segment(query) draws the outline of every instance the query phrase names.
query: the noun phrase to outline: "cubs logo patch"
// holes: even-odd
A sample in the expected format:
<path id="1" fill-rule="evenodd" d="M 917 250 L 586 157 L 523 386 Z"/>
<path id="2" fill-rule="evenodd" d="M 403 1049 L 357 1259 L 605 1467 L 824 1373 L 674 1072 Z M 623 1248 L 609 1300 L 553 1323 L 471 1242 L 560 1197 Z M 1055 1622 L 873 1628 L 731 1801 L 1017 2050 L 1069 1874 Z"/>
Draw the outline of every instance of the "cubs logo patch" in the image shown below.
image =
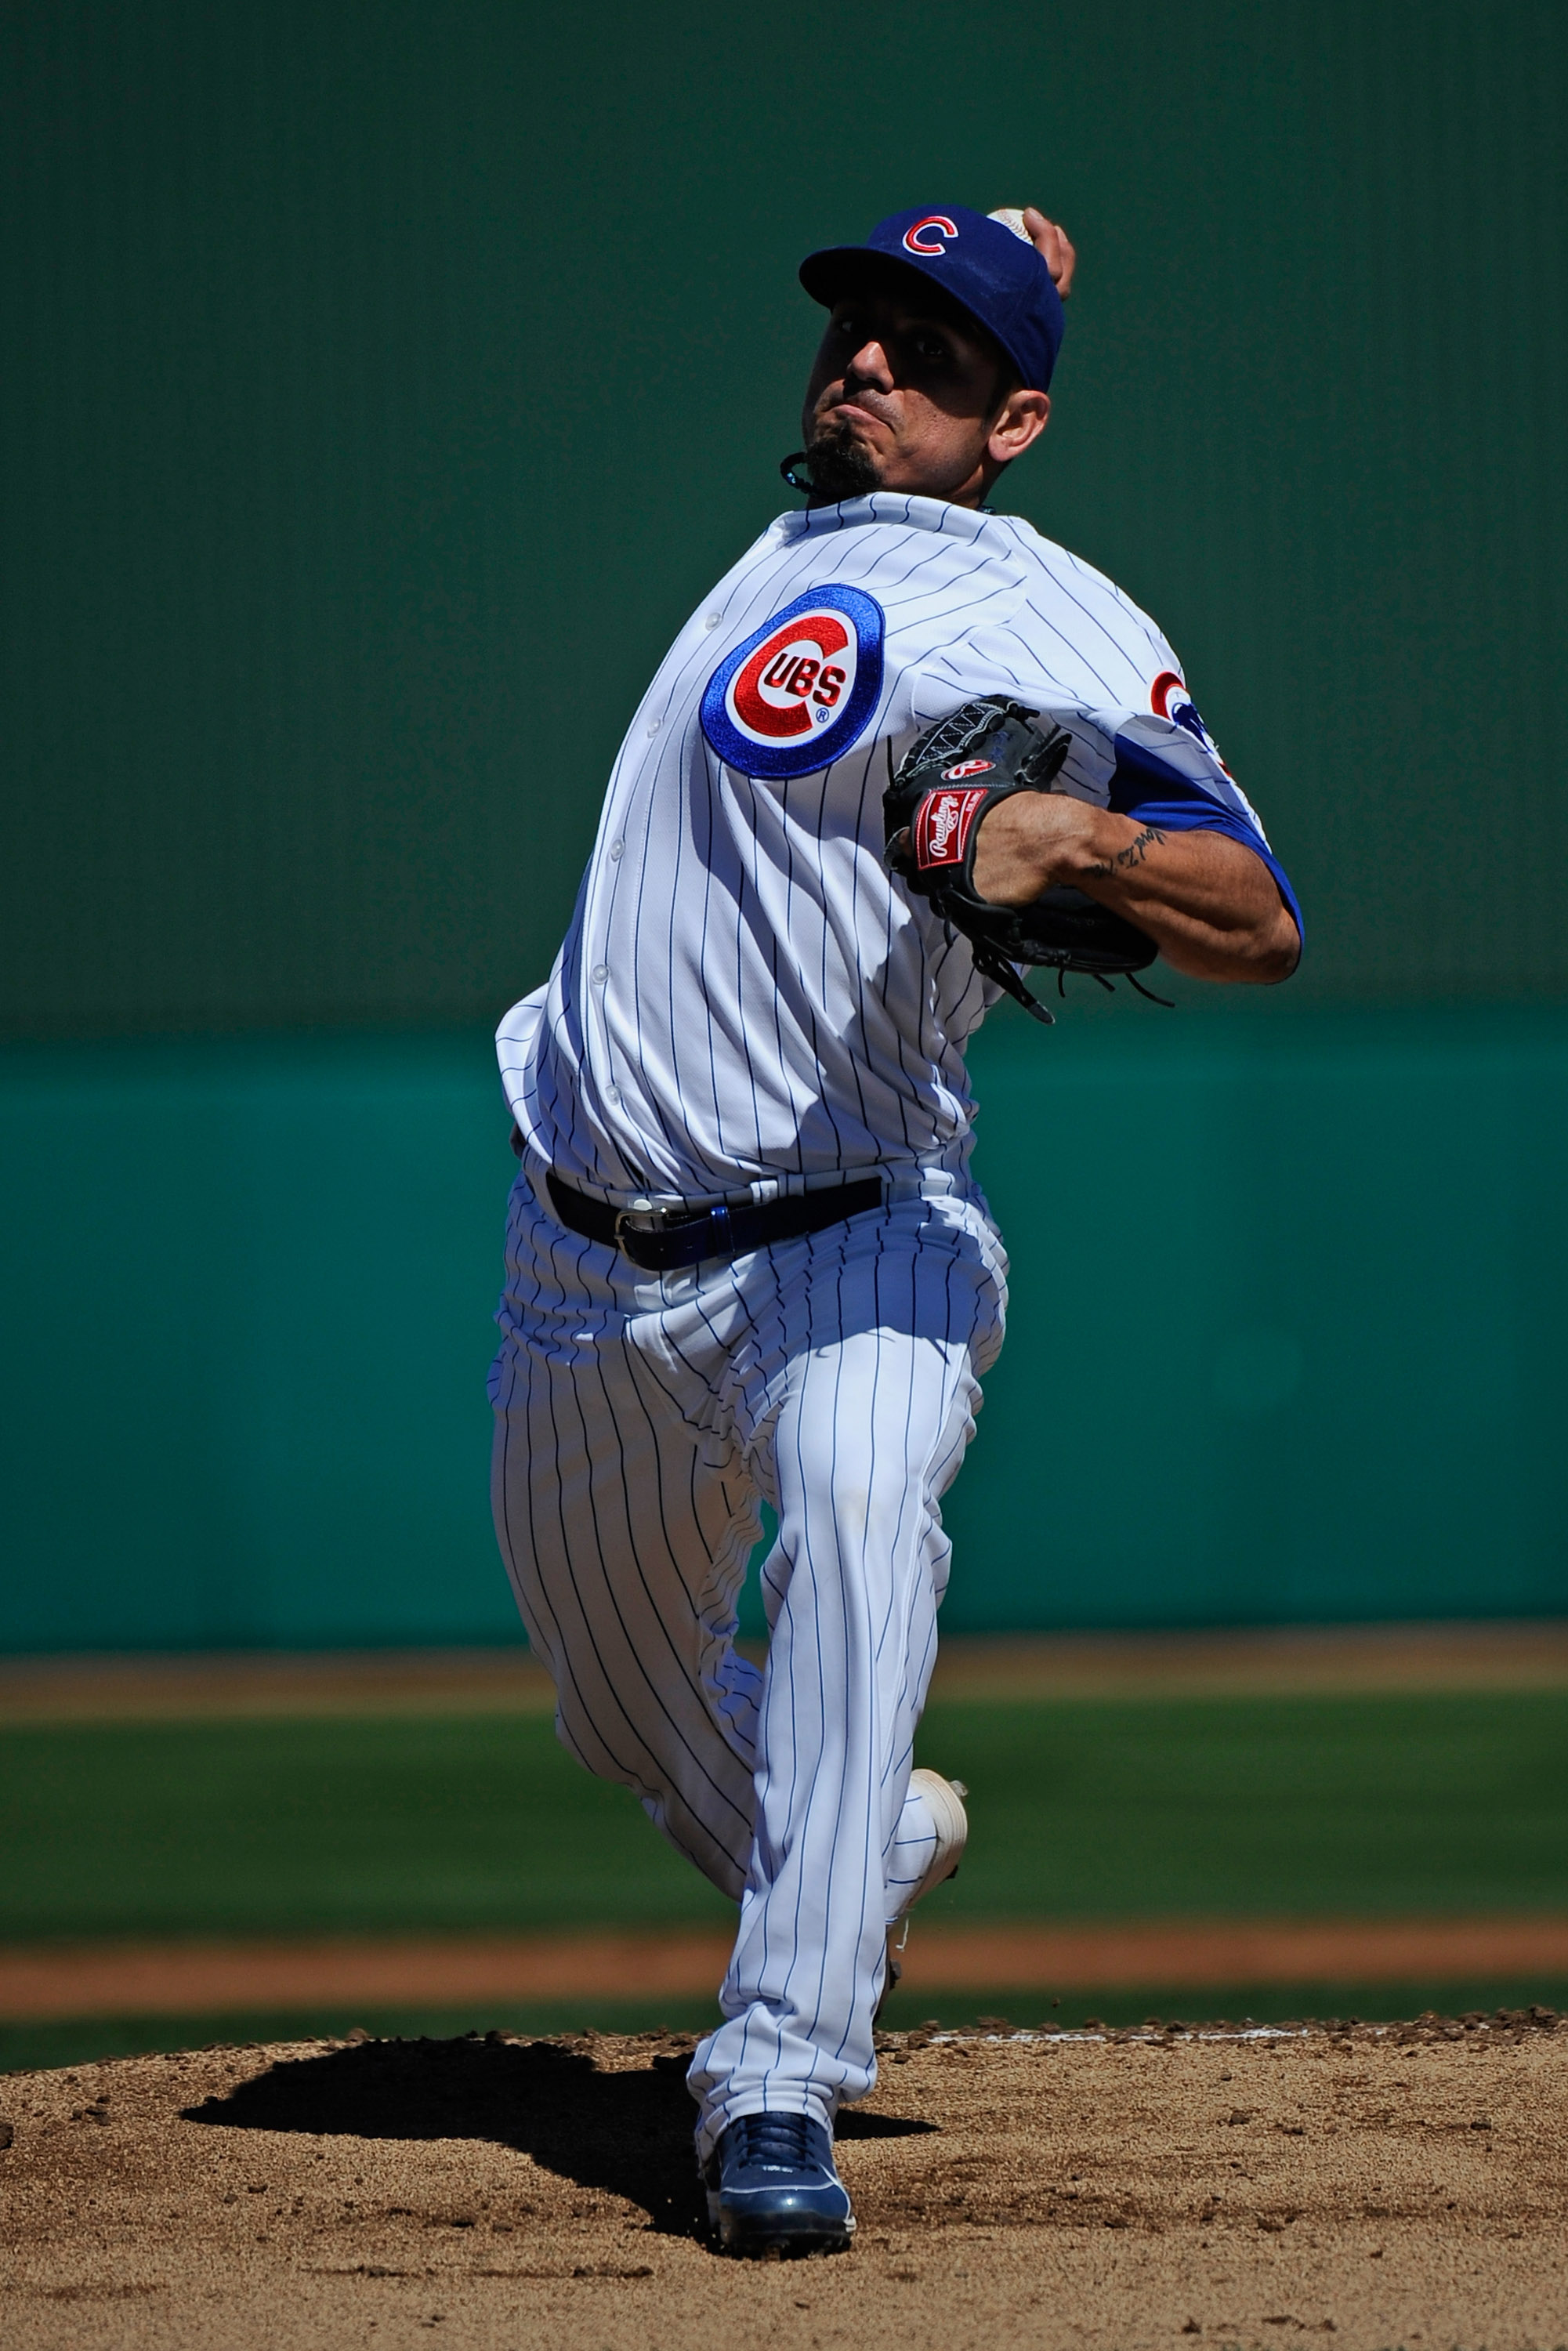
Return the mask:
<path id="1" fill-rule="evenodd" d="M 719 758 L 740 772 L 768 779 L 786 779 L 825 768 L 850 748 L 862 734 L 882 694 L 884 618 L 879 603 L 860 590 L 831 582 L 798 599 L 728 654 L 710 678 L 701 700 L 703 735 Z"/>
<path id="2" fill-rule="evenodd" d="M 990 771 L 996 764 L 985 758 L 975 758 L 956 764 L 942 771 L 942 780 L 946 781 L 959 781 L 979 773 Z"/>
<path id="3" fill-rule="evenodd" d="M 923 871 L 940 866 L 962 866 L 977 812 L 988 796 L 988 787 L 975 788 L 929 792 L 917 807 L 913 831 L 913 844 L 917 866 Z"/>
<path id="4" fill-rule="evenodd" d="M 1151 689 L 1151 707 L 1155 714 L 1180 726 L 1193 737 L 1228 775 L 1224 761 L 1197 709 L 1184 681 L 1176 672 L 1164 672 L 1157 676 Z"/>

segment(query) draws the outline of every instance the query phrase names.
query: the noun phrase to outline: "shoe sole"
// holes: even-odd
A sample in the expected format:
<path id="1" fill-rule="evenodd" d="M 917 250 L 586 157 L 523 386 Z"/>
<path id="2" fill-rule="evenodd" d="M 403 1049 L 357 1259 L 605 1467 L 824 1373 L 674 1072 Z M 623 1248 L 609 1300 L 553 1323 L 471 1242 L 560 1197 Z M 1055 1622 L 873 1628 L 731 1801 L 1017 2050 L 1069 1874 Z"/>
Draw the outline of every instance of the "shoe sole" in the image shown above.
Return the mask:
<path id="1" fill-rule="evenodd" d="M 852 2210 L 841 2219 L 807 2212 L 798 2213 L 786 2220 L 724 2211 L 717 2193 L 711 2187 L 706 2194 L 710 2234 L 721 2251 L 739 2256 L 791 2258 L 848 2250 L 857 2225 Z"/>
<path id="2" fill-rule="evenodd" d="M 854 2228 L 853 2219 L 846 2222 L 797 2220 L 786 2228 L 749 2224 L 743 2220 L 727 2217 L 720 2219 L 716 2232 L 722 2252 L 738 2258 L 765 2259 L 795 2259 L 849 2251 Z"/>

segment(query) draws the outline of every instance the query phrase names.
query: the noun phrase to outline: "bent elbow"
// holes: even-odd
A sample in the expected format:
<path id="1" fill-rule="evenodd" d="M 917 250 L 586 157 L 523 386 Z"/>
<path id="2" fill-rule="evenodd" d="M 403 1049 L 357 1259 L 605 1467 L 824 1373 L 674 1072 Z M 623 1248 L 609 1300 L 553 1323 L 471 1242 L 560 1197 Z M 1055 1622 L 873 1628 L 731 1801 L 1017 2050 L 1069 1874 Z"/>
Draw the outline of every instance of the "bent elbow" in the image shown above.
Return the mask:
<path id="1" fill-rule="evenodd" d="M 1282 904 L 1279 911 L 1276 926 L 1277 937 L 1274 950 L 1278 967 L 1270 972 L 1270 984 L 1277 984 L 1291 977 L 1300 966 L 1302 951 L 1302 940 L 1297 923 Z"/>
<path id="2" fill-rule="evenodd" d="M 1251 959 L 1251 967 L 1246 976 L 1258 985 L 1279 985 L 1292 976 L 1301 961 L 1301 938 L 1295 922 L 1281 904 L 1272 923 L 1259 935 Z"/>

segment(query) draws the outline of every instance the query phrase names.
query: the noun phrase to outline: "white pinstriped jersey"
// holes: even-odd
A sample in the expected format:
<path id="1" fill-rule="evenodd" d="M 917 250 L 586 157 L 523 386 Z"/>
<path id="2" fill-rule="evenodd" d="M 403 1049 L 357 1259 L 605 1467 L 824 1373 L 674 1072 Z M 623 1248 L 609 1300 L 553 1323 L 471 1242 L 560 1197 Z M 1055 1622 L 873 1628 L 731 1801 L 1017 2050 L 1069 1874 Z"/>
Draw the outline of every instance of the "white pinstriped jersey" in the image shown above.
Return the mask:
<path id="1" fill-rule="evenodd" d="M 1113 583 L 1016 517 L 979 513 L 935 499 L 883 493 L 776 519 L 683 627 L 640 705 L 619 752 L 570 928 L 549 983 L 508 1013 L 497 1038 L 504 1082 L 528 1153 L 579 1186 L 617 1200 L 708 1197 L 750 1186 L 758 1196 L 871 1165 L 963 1165 L 972 1114 L 962 1048 L 997 991 L 976 975 L 967 944 L 884 871 L 882 795 L 894 764 L 915 734 L 979 693 L 1004 693 L 1073 723 L 1080 740 L 1065 780 L 1103 802 L 1110 738 L 1134 715 L 1174 736 L 1166 697 L 1181 689 L 1176 657 L 1156 628 Z M 1214 778 L 1223 776 L 1187 705 L 1178 745 Z M 1231 786 L 1229 830 L 1256 824 Z"/>

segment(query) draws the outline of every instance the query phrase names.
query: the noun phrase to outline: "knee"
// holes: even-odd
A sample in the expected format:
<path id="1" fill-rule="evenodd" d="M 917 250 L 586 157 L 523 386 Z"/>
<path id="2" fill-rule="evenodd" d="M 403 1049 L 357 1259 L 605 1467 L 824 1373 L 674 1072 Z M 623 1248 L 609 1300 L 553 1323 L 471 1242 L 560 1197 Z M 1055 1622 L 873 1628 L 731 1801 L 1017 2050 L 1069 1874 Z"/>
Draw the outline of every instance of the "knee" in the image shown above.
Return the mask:
<path id="1" fill-rule="evenodd" d="M 906 1480 L 870 1482 L 862 1467 L 827 1471 L 782 1510 L 775 1555 L 787 1562 L 787 1574 L 804 1571 L 861 1585 L 890 1575 L 899 1583 L 928 1583 L 936 1569 L 945 1582 L 950 1546 L 917 1473 Z"/>

